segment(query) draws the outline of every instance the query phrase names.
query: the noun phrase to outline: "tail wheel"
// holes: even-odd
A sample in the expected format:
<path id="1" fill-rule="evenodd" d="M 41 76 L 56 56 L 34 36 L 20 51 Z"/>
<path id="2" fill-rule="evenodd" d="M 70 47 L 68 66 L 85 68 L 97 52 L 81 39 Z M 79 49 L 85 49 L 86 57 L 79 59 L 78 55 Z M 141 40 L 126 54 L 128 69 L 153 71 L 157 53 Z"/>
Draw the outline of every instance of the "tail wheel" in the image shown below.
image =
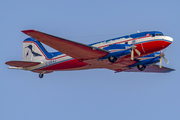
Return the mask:
<path id="1" fill-rule="evenodd" d="M 112 57 L 108 57 L 109 61 L 112 63 L 113 63 L 117 61 L 117 57 L 111 56 Z"/>
<path id="2" fill-rule="evenodd" d="M 39 78 L 43 78 L 44 74 L 42 73 L 40 73 L 39 76 Z"/>
<path id="3" fill-rule="evenodd" d="M 141 71 L 145 70 L 146 66 L 144 65 L 137 65 L 137 68 Z"/>

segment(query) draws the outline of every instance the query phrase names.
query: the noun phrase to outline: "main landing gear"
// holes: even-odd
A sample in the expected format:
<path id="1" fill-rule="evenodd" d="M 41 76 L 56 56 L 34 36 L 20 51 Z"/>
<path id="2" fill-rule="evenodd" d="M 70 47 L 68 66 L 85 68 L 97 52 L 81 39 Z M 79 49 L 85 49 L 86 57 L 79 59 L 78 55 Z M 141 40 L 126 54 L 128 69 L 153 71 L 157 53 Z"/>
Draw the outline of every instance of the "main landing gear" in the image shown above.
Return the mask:
<path id="1" fill-rule="evenodd" d="M 144 65 L 137 65 L 137 68 L 141 71 L 145 70 L 146 66 Z"/>
<path id="2" fill-rule="evenodd" d="M 42 73 L 39 74 L 39 78 L 43 78 L 43 77 L 46 72 L 46 70 L 43 70 Z"/>
<path id="3" fill-rule="evenodd" d="M 42 73 L 40 73 L 39 76 L 39 78 L 43 78 L 44 74 Z"/>

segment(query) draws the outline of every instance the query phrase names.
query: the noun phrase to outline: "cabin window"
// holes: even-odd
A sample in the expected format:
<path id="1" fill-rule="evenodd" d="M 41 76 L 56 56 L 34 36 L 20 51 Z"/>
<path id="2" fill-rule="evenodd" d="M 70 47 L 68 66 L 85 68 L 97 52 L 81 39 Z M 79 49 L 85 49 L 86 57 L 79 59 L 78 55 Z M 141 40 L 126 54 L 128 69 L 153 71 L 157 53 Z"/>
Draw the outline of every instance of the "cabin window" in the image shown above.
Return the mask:
<path id="1" fill-rule="evenodd" d="M 125 42 L 125 44 L 128 44 L 128 42 Z"/>
<path id="2" fill-rule="evenodd" d="M 155 37 L 155 34 L 152 34 L 152 37 Z"/>

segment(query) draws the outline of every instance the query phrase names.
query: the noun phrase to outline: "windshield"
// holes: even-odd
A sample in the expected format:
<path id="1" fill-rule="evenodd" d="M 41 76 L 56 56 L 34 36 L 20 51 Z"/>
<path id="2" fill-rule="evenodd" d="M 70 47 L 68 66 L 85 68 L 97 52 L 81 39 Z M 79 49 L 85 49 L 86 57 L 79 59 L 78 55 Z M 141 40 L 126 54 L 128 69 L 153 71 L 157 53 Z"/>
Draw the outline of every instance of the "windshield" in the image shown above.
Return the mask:
<path id="1" fill-rule="evenodd" d="M 163 34 L 161 33 L 155 33 L 157 34 L 152 34 L 152 37 L 159 36 L 163 36 Z"/>
<path id="2" fill-rule="evenodd" d="M 155 36 L 163 36 L 163 34 L 161 33 L 157 33 L 159 34 L 155 34 Z"/>

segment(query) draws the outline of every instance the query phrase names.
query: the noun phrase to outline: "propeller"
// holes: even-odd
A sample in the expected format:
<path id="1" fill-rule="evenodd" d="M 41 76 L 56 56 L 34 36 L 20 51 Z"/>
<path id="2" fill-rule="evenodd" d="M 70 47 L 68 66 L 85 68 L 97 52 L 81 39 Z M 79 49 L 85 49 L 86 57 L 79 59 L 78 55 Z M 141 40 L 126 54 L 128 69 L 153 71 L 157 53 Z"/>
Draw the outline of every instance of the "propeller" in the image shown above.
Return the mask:
<path id="1" fill-rule="evenodd" d="M 166 62 L 168 65 L 169 61 L 163 56 L 165 56 L 164 52 L 166 51 L 166 48 L 163 52 L 162 54 L 160 50 L 160 56 L 159 54 L 160 58 L 159 57 L 160 62 L 159 67 L 162 68 L 162 57 Z"/>
<path id="2" fill-rule="evenodd" d="M 135 46 L 135 42 L 134 40 L 130 48 L 131 50 L 131 59 L 134 60 L 134 50 L 140 57 L 140 53 L 141 54 L 139 50 L 136 49 L 137 46 Z"/>

